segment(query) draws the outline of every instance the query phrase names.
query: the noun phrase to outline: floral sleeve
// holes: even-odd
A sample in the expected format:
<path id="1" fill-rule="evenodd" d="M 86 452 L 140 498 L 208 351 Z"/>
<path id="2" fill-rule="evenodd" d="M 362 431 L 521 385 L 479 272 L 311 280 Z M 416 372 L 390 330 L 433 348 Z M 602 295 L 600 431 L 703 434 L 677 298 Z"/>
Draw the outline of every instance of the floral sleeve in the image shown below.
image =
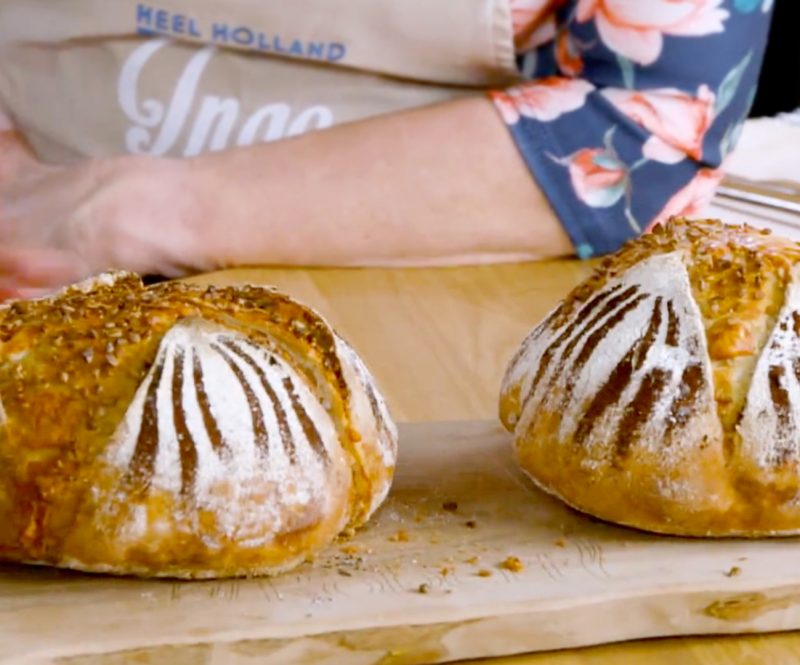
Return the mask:
<path id="1" fill-rule="evenodd" d="M 722 175 L 725 158 L 735 144 L 752 102 L 768 32 L 773 1 L 767 0 L 512 0 L 512 12 L 520 70 L 530 81 L 507 90 L 490 93 L 527 164 L 572 239 L 578 256 L 585 258 L 615 251 L 622 243 L 673 214 L 693 215 L 710 199 Z"/>

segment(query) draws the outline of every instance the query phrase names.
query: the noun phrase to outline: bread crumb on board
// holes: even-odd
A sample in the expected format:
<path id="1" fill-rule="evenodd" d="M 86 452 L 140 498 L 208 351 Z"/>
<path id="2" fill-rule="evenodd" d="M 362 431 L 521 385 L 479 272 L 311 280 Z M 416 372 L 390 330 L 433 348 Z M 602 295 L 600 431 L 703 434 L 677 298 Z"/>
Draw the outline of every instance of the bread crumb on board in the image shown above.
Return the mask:
<path id="1" fill-rule="evenodd" d="M 409 542 L 409 536 L 406 530 L 400 529 L 395 533 L 389 536 L 389 541 L 394 542 Z"/>
<path id="2" fill-rule="evenodd" d="M 455 501 L 449 500 L 442 503 L 442 509 L 448 512 L 454 512 L 458 510 L 458 503 Z"/>
<path id="3" fill-rule="evenodd" d="M 553 544 L 557 547 L 560 548 L 565 548 L 566 546 L 566 542 L 563 538 L 559 538 L 555 540 Z"/>
<path id="4" fill-rule="evenodd" d="M 464 523 L 467 528 L 474 529 L 478 526 L 475 520 L 469 520 Z"/>
<path id="5" fill-rule="evenodd" d="M 430 585 L 427 583 L 421 583 L 417 589 L 417 593 L 422 594 L 428 594 L 430 590 Z"/>
<path id="6" fill-rule="evenodd" d="M 518 557 L 514 556 L 508 556 L 502 563 L 501 561 L 500 567 L 505 570 L 516 573 L 520 572 L 524 570 L 524 565 Z"/>
<path id="7" fill-rule="evenodd" d="M 479 561 L 479 556 L 475 555 L 467 559 L 466 559 L 465 563 L 472 565 L 476 565 Z"/>
<path id="8" fill-rule="evenodd" d="M 734 566 L 729 569 L 729 570 L 725 572 L 725 576 L 728 577 L 735 577 L 741 575 L 742 571 L 742 569 L 738 566 Z"/>
<path id="9" fill-rule="evenodd" d="M 477 572 L 477 576 L 486 578 L 492 576 L 492 572 L 490 570 L 486 569 L 481 569 Z"/>

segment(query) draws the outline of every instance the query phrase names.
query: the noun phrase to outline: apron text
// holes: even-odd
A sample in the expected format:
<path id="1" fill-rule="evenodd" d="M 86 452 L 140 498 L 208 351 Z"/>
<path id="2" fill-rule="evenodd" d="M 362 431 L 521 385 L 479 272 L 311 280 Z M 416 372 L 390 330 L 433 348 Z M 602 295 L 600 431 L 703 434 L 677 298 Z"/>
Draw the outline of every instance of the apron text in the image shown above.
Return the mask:
<path id="1" fill-rule="evenodd" d="M 230 24 L 226 22 L 215 22 L 205 28 L 197 18 L 184 14 L 176 13 L 139 2 L 136 11 L 136 28 L 139 35 L 154 36 L 190 37 L 225 46 L 231 46 L 295 57 L 335 62 L 344 59 L 347 50 L 344 44 L 336 42 L 312 41 L 295 38 L 290 39 L 244 25 Z"/>
<path id="2" fill-rule="evenodd" d="M 200 100 L 196 99 L 198 87 L 204 71 L 215 51 L 213 45 L 202 48 L 192 55 L 178 79 L 168 100 L 149 98 L 140 100 L 139 81 L 146 66 L 160 49 L 169 42 L 164 39 L 148 40 L 133 51 L 122 66 L 117 87 L 117 96 L 120 107 L 131 125 L 125 134 L 125 149 L 131 153 L 163 155 L 177 147 L 178 141 L 186 141 L 178 151 L 185 156 L 193 156 L 205 151 L 217 151 L 228 147 L 250 145 L 257 142 L 277 140 L 332 126 L 334 121 L 333 114 L 329 106 L 315 105 L 296 110 L 283 101 L 267 104 L 242 118 L 240 101 L 236 98 L 207 95 Z"/>

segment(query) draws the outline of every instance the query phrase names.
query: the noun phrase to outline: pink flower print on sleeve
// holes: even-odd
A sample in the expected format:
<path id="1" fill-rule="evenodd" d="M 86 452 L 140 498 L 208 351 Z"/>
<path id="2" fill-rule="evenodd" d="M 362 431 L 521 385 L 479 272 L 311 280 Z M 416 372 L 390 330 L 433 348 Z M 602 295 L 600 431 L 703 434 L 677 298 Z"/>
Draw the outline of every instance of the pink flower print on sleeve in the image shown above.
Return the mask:
<path id="1" fill-rule="evenodd" d="M 629 185 L 629 168 L 618 156 L 613 146 L 615 128 L 611 128 L 605 134 L 603 147 L 584 148 L 564 157 L 550 157 L 553 161 L 567 167 L 573 189 L 578 199 L 592 208 L 605 208 L 613 206 L 625 195 Z"/>
<path id="2" fill-rule="evenodd" d="M 624 194 L 628 176 L 625 165 L 605 150 L 600 148 L 589 148 L 578 151 L 571 157 L 568 168 L 571 181 L 576 194 L 581 201 L 593 208 L 603 208 L 613 206 Z"/>
<path id="3" fill-rule="evenodd" d="M 676 163 L 687 157 L 697 160 L 702 158 L 704 136 L 714 120 L 715 94 L 705 85 L 701 85 L 695 97 L 676 89 L 666 88 L 643 92 L 614 88 L 607 88 L 601 92 L 617 109 L 653 135 L 643 145 L 644 157 L 668 164 Z"/>
<path id="4" fill-rule="evenodd" d="M 490 96 L 507 124 L 512 125 L 516 124 L 522 116 L 541 121 L 553 121 L 562 115 L 579 109 L 584 105 L 587 95 L 595 89 L 588 81 L 558 77 L 548 77 L 512 88 L 504 92 L 496 91 L 490 92 Z"/>
<path id="5" fill-rule="evenodd" d="M 577 77 L 583 72 L 584 64 L 578 44 L 570 31 L 565 29 L 558 31 L 555 41 L 555 57 L 558 68 L 561 73 L 570 77 Z"/>
<path id="6" fill-rule="evenodd" d="M 510 92 L 498 91 L 489 91 L 489 96 L 505 123 L 510 126 L 519 122 L 520 116 L 511 93 Z"/>
<path id="7" fill-rule="evenodd" d="M 609 49 L 641 65 L 649 65 L 657 60 L 663 48 L 663 36 L 699 36 L 722 32 L 724 28 L 723 23 L 729 16 L 729 11 L 720 8 L 724 0 L 578 0 L 576 20 L 583 22 L 594 20 L 601 39 Z"/>
<path id="8" fill-rule="evenodd" d="M 702 215 L 722 176 L 721 168 L 734 146 L 754 101 L 760 69 L 772 19 L 773 0 L 509 0 L 508 31 L 514 29 L 518 71 L 524 83 L 490 94 L 520 154 L 571 239 L 577 256 L 585 258 L 612 253 L 651 225 L 672 215 Z"/>
<path id="9" fill-rule="evenodd" d="M 665 222 L 670 218 L 674 216 L 692 217 L 702 212 L 705 207 L 710 203 L 724 174 L 722 168 L 714 169 L 704 168 L 699 170 L 689 183 L 671 197 L 661 211 L 646 230 L 650 231 L 655 225 Z"/>
<path id="10" fill-rule="evenodd" d="M 564 0 L 510 0 L 512 26 L 514 37 L 515 51 L 521 53 L 533 49 L 553 39 L 556 27 L 555 17 L 554 13 L 558 6 L 564 4 Z"/>

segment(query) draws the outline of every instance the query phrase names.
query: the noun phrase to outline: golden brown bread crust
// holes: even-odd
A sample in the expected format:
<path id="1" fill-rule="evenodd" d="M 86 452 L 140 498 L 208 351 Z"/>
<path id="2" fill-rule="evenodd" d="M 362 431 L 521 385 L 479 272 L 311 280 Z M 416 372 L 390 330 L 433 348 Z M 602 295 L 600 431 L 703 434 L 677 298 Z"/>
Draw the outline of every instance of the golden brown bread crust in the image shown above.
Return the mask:
<path id="1" fill-rule="evenodd" d="M 726 226 L 714 220 L 673 220 L 630 244 L 604 261 L 591 278 L 572 292 L 527 338 L 510 364 L 501 390 L 500 417 L 507 429 L 514 432 L 519 462 L 539 485 L 579 509 L 605 519 L 664 533 L 720 536 L 800 533 L 800 245 L 747 227 Z"/>
<path id="2" fill-rule="evenodd" d="M 98 571 L 189 577 L 209 577 L 276 572 L 296 564 L 333 539 L 346 526 L 361 526 L 388 492 L 396 449 L 396 432 L 381 397 L 360 360 L 315 312 L 270 289 L 254 287 L 205 288 L 174 282 L 144 288 L 136 275 L 107 276 L 41 301 L 15 302 L 0 310 L 0 559 L 46 563 Z"/>

